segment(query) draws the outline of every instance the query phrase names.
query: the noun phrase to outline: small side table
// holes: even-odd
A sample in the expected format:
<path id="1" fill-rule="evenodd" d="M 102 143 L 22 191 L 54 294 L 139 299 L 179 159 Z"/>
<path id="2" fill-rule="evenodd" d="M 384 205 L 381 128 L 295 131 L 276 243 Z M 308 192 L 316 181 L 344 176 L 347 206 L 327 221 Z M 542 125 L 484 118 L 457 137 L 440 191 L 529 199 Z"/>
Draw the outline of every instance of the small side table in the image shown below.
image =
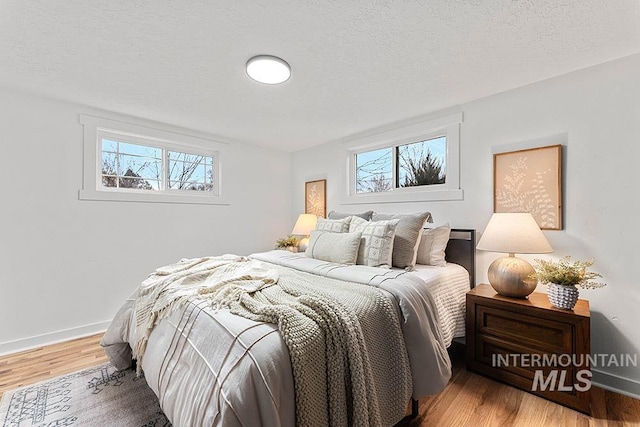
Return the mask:
<path id="1" fill-rule="evenodd" d="M 589 370 L 590 340 L 590 317 L 589 302 L 580 299 L 573 310 L 561 310 L 550 305 L 546 294 L 534 292 L 525 299 L 505 297 L 496 293 L 489 284 L 481 284 L 467 293 L 466 302 L 466 362 L 468 370 L 476 372 L 584 413 L 590 414 L 590 398 L 591 374 Z"/>

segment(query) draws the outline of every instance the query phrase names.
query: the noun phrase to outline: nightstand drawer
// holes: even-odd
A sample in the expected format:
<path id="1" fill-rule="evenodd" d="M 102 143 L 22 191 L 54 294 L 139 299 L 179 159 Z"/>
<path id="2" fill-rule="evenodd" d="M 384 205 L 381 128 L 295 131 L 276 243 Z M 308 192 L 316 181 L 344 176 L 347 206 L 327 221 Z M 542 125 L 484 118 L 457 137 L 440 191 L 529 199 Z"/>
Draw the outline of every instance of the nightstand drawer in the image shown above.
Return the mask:
<path id="1" fill-rule="evenodd" d="M 558 360 L 559 354 L 539 351 L 498 338 L 489 336 L 478 336 L 476 343 L 476 361 L 486 365 L 489 369 L 501 370 L 512 373 L 519 376 L 528 381 L 533 381 L 536 372 L 541 370 L 546 378 L 550 371 L 556 369 L 562 369 L 567 371 L 567 378 L 574 378 L 578 369 L 587 367 L 577 367 L 572 365 L 564 366 L 549 363 L 549 361 Z"/>
<path id="2" fill-rule="evenodd" d="M 486 334 L 520 342 L 550 351 L 561 353 L 571 353 L 573 349 L 572 336 L 573 336 L 572 325 L 558 322 L 502 309 L 498 309 L 478 304 L 476 308 L 476 323 L 477 333 Z"/>
<path id="3" fill-rule="evenodd" d="M 525 299 L 510 298 L 499 295 L 488 285 L 479 285 L 467 293 L 466 304 L 466 357 L 468 369 L 585 413 L 590 414 L 589 389 L 591 385 L 586 356 L 590 354 L 590 317 L 588 301 L 579 300 L 573 311 L 554 308 L 550 305 L 547 295 L 534 292 Z"/>

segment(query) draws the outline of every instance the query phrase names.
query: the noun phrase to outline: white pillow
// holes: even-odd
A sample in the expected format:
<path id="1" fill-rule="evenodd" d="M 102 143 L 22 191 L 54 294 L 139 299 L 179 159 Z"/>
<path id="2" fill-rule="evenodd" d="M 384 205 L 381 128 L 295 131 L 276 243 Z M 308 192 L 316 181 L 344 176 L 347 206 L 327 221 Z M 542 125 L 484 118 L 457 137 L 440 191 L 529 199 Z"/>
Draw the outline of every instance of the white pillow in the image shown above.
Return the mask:
<path id="1" fill-rule="evenodd" d="M 419 264 L 437 266 L 446 266 L 445 255 L 445 251 L 450 235 L 451 228 L 448 223 L 434 228 L 424 230 L 418 247 L 416 264 Z"/>
<path id="2" fill-rule="evenodd" d="M 344 218 L 338 219 L 332 219 L 318 218 L 316 226 L 316 230 L 323 231 L 338 233 L 345 233 L 349 231 L 349 227 L 352 216 L 349 216 Z"/>
<path id="3" fill-rule="evenodd" d="M 381 221 L 367 221 L 358 217 L 352 217 L 349 232 L 360 232 L 362 236 L 357 258 L 356 264 L 378 267 L 391 268 L 393 247 L 396 227 L 399 221 L 398 219 Z"/>
<path id="4" fill-rule="evenodd" d="M 360 244 L 361 233 L 335 233 L 323 231 L 313 230 L 310 235 L 309 242 L 306 251 L 306 256 L 313 258 L 331 262 L 350 265 L 355 264 L 357 257 Z"/>

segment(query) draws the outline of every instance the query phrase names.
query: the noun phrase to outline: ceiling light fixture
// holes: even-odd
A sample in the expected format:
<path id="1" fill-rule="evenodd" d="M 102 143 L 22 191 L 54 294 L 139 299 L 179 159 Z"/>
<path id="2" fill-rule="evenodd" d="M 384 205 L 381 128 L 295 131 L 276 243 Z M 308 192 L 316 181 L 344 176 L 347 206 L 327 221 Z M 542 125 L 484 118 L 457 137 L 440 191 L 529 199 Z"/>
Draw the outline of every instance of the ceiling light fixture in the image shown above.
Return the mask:
<path id="1" fill-rule="evenodd" d="M 280 58 L 268 55 L 260 55 L 250 58 L 246 65 L 246 69 L 247 73 L 252 79 L 261 83 L 270 84 L 278 84 L 284 82 L 289 79 L 291 72 L 289 64 Z"/>

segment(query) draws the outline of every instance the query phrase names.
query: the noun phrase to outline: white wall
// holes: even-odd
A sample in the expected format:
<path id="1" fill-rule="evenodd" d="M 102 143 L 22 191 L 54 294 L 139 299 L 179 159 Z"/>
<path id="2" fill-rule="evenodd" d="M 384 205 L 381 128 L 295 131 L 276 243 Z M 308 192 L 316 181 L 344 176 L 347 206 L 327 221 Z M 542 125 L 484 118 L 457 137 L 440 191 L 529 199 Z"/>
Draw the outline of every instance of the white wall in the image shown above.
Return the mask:
<path id="1" fill-rule="evenodd" d="M 291 205 L 291 154 L 231 142 L 224 150 L 224 190 L 231 206 L 87 201 L 77 200 L 82 183 L 82 127 L 78 121 L 78 113 L 102 114 L 89 108 L 25 94 L 6 89 L 0 89 L 0 303 L 0 354 L 104 329 L 122 302 L 155 267 L 183 258 L 228 253 L 244 254 L 273 248 L 276 239 L 289 233 L 294 221 Z"/>
<path id="2" fill-rule="evenodd" d="M 415 212 L 429 209 L 437 222 L 449 222 L 455 227 L 483 230 L 492 213 L 492 152 L 525 141 L 541 139 L 556 135 L 564 135 L 564 230 L 544 232 L 555 250 L 554 257 L 570 255 L 577 259 L 595 258 L 594 270 L 603 274 L 608 286 L 602 289 L 582 291 L 581 297 L 591 301 L 592 354 L 631 354 L 640 359 L 640 331 L 638 327 L 640 302 L 638 247 L 640 232 L 637 224 L 640 188 L 640 79 L 640 54 L 461 105 L 465 120 L 461 126 L 461 187 L 465 194 L 463 201 L 398 203 L 375 205 L 339 205 L 342 188 L 341 170 L 344 166 L 338 141 L 293 154 L 293 213 L 302 212 L 304 196 L 303 182 L 312 178 L 327 178 L 327 209 L 353 212 L 371 209 L 381 212 Z M 640 370 L 636 367 L 612 367 L 594 367 L 594 381 L 640 398 Z M 477 276 L 479 282 L 485 282 L 488 265 L 498 254 L 477 252 Z"/>

